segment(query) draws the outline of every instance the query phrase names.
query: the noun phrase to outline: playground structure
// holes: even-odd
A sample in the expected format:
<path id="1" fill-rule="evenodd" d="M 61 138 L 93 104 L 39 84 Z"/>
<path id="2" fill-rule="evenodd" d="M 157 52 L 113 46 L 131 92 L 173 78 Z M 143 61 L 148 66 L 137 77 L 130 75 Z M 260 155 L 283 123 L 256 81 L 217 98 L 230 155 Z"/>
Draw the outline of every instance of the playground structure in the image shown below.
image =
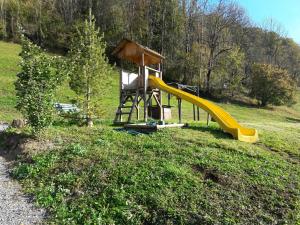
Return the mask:
<path id="1" fill-rule="evenodd" d="M 181 101 L 184 100 L 189 102 L 196 106 L 201 108 L 205 111 L 219 124 L 223 131 L 228 133 L 238 140 L 252 143 L 258 141 L 258 134 L 255 129 L 247 128 L 242 126 L 229 114 L 220 107 L 207 100 L 201 98 L 190 93 L 168 85 L 163 82 L 161 68 L 162 62 L 165 58 L 158 53 L 150 49 L 132 41 L 125 39 L 123 39 L 113 52 L 114 55 L 123 60 L 129 61 L 138 67 L 138 72 L 134 73 L 122 70 L 120 72 L 120 101 L 114 121 L 115 124 L 122 124 L 128 127 L 147 127 L 148 117 L 153 117 L 153 111 L 148 109 L 155 108 L 158 112 L 155 119 L 159 119 L 161 125 L 164 125 L 165 115 L 170 103 L 168 100 L 168 106 L 164 106 L 162 102 L 162 90 L 171 95 L 177 96 L 178 101 L 179 119 L 180 123 L 176 125 L 179 127 L 184 126 L 181 123 Z M 140 119 L 140 107 L 142 102 L 143 104 L 143 115 L 144 124 L 131 124 L 133 114 L 135 109 L 138 122 Z M 126 120 L 123 119 L 126 114 L 128 116 Z M 153 108 L 153 99 L 156 104 Z M 177 126 L 173 124 L 169 126 L 171 127 Z M 194 120 L 195 118 L 195 109 L 194 107 Z"/>
<path id="2" fill-rule="evenodd" d="M 162 104 L 162 94 L 160 90 L 156 88 L 150 88 L 148 82 L 148 78 L 150 74 L 162 79 L 161 64 L 164 57 L 158 53 L 134 42 L 124 39 L 119 44 L 114 51 L 113 54 L 119 58 L 133 63 L 139 67 L 137 73 L 129 72 L 122 69 L 120 73 L 120 103 L 115 116 L 114 123 L 119 124 L 129 124 L 132 120 L 134 110 L 136 110 L 137 120 L 140 120 L 140 113 L 141 103 L 143 103 L 143 111 L 144 121 L 147 122 L 149 116 L 152 116 L 152 111 L 149 111 L 149 108 L 153 107 L 153 99 L 156 104 L 156 109 L 158 109 L 159 115 L 155 117 L 161 121 L 164 121 L 164 107 Z M 124 121 L 124 116 L 128 117 Z"/>

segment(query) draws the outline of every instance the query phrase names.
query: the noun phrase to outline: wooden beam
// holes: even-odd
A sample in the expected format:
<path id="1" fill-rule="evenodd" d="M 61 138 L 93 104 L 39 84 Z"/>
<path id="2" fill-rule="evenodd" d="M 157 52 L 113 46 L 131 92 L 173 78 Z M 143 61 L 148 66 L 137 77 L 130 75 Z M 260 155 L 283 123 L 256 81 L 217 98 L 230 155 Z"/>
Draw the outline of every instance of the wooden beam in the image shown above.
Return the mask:
<path id="1" fill-rule="evenodd" d="M 145 59 L 145 55 L 146 54 L 142 53 L 142 65 L 143 81 L 144 88 L 143 92 L 144 106 L 144 121 L 147 122 L 148 118 L 148 111 L 147 106 L 148 108 L 147 99 L 147 81 L 146 74 Z"/>
<path id="2" fill-rule="evenodd" d="M 156 102 L 159 107 L 163 107 L 162 106 L 159 100 L 156 95 L 153 94 L 153 96 Z"/>
<path id="3" fill-rule="evenodd" d="M 164 114 L 162 102 L 162 92 L 163 91 L 159 90 L 159 97 L 160 105 L 159 103 L 160 109 L 160 121 L 163 121 L 164 119 L 164 115 L 162 114 Z M 161 63 L 159 63 L 158 68 L 159 72 L 160 70 L 159 74 L 161 80 L 162 78 Z"/>

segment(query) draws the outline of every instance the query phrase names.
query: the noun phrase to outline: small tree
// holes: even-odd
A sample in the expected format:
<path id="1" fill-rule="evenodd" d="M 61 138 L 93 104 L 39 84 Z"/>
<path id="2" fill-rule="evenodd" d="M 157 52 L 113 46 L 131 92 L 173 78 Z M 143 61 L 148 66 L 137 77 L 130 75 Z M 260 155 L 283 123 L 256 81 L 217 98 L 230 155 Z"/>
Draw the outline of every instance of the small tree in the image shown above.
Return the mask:
<path id="1" fill-rule="evenodd" d="M 295 86 L 287 70 L 281 69 L 272 65 L 264 64 L 255 64 L 252 66 L 251 89 L 251 95 L 260 101 L 261 106 L 266 106 L 267 104 L 280 105 L 289 104 L 293 101 Z"/>
<path id="2" fill-rule="evenodd" d="M 70 82 L 70 86 L 77 94 L 82 106 L 82 110 L 86 117 L 88 126 L 93 126 L 92 117 L 99 112 L 99 110 L 101 99 L 108 90 L 110 81 L 110 76 L 113 71 L 112 67 L 109 65 L 108 60 L 105 54 L 106 45 L 104 41 L 103 35 L 99 35 L 100 31 L 96 27 L 94 18 L 92 15 L 90 9 L 89 20 L 86 20 L 82 28 L 78 28 L 78 36 L 73 41 L 71 49 L 69 53 L 71 69 Z"/>
<path id="3" fill-rule="evenodd" d="M 54 93 L 56 88 L 60 81 L 57 70 L 53 69 L 60 59 L 57 57 L 50 57 L 39 47 L 30 42 L 24 35 L 21 35 L 22 49 L 20 55 L 22 59 L 21 64 L 21 72 L 17 75 L 18 79 L 15 83 L 16 94 L 17 98 L 17 103 L 16 107 L 23 115 L 26 118 L 33 129 L 33 133 L 35 134 L 51 124 L 52 120 L 53 111 Z"/>

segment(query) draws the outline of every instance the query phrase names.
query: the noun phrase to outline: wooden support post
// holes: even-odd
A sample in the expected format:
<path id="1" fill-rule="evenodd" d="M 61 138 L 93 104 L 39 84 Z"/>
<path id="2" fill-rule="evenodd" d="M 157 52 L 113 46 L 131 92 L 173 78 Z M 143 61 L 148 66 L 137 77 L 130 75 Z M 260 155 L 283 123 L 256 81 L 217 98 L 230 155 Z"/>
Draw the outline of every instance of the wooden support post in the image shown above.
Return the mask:
<path id="1" fill-rule="evenodd" d="M 211 117 L 209 113 L 207 113 L 207 126 L 209 126 L 209 122 L 211 121 Z"/>
<path id="2" fill-rule="evenodd" d="M 138 117 L 140 117 L 139 114 L 139 106 L 137 106 L 136 109 L 137 116 L 137 120 L 138 122 L 140 118 Z"/>
<path id="3" fill-rule="evenodd" d="M 139 116 L 140 118 L 139 113 L 139 98 L 136 105 L 136 113 L 137 119 L 139 122 Z"/>
<path id="4" fill-rule="evenodd" d="M 146 72 L 145 61 L 145 57 L 143 52 L 142 57 L 142 67 L 143 65 L 142 69 L 143 83 L 144 88 L 143 86 L 143 91 L 144 107 L 144 121 L 147 122 L 148 118 L 148 104 L 147 99 L 148 101 L 147 96 L 147 86 L 148 80 L 147 82 L 148 77 L 146 77 Z"/>
<path id="5" fill-rule="evenodd" d="M 119 95 L 119 106 L 121 106 L 123 98 L 122 85 L 122 81 L 123 83 L 122 79 L 123 67 L 123 63 L 122 63 L 120 72 L 119 87 L 119 92 L 120 90 Z M 118 115 L 120 118 L 120 122 L 122 122 L 122 114 Z"/>
<path id="6" fill-rule="evenodd" d="M 193 120 L 196 121 L 196 116 L 195 105 L 193 103 Z"/>
<path id="7" fill-rule="evenodd" d="M 183 122 L 182 121 L 182 101 L 179 97 L 178 100 L 178 109 L 179 123 Z"/>
<path id="8" fill-rule="evenodd" d="M 200 111 L 198 105 L 197 108 L 197 120 L 200 121 Z M 199 98 L 200 94 L 200 88 L 201 87 L 197 86 L 197 95 Z"/>
<path id="9" fill-rule="evenodd" d="M 152 103 L 152 98 L 150 94 L 148 101 L 148 107 L 146 107 L 151 109 L 149 110 L 148 111 L 148 116 L 151 117 L 153 116 L 152 112 L 152 108 L 153 104 Z"/>
<path id="10" fill-rule="evenodd" d="M 159 90 L 159 97 L 160 107 L 159 105 L 160 109 L 160 121 L 163 121 L 164 119 L 164 114 L 162 102 L 162 92 L 163 91 Z M 158 70 L 160 71 L 159 74 L 159 78 L 162 79 L 162 73 L 161 62 L 158 66 Z"/>
<path id="11" fill-rule="evenodd" d="M 171 94 L 168 93 L 168 107 L 172 106 L 170 104 L 171 97 Z"/>
<path id="12" fill-rule="evenodd" d="M 137 84 L 137 88 L 139 89 L 141 88 L 141 84 L 143 75 L 143 67 L 139 65 L 138 74 L 139 78 L 139 82 Z M 138 120 L 142 119 L 140 117 L 140 115 L 141 112 L 140 109 L 140 102 L 144 100 L 143 94 L 142 92 L 139 100 L 138 103 L 139 110 L 138 111 Z M 141 109 L 142 110 L 144 109 Z"/>

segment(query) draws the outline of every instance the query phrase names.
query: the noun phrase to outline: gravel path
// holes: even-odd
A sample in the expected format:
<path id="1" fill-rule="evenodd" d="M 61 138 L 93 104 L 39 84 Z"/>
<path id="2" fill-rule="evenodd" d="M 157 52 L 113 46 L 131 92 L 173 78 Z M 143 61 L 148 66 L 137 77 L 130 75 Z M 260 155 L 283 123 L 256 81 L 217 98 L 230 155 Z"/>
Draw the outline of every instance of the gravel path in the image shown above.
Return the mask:
<path id="1" fill-rule="evenodd" d="M 44 216 L 44 211 L 40 209 L 35 208 L 32 203 L 29 203 L 29 199 L 22 194 L 20 186 L 15 182 L 11 180 L 8 174 L 7 166 L 7 162 L 4 158 L 0 157 L 0 224 L 11 225 L 23 225 L 40 224 Z"/>
<path id="2" fill-rule="evenodd" d="M 8 162 L 4 158 L 0 156 L 0 224 L 7 225 L 25 225 L 40 224 L 45 216 L 45 212 L 41 209 L 37 209 L 33 204 L 29 202 L 29 198 L 24 196 L 24 194 L 22 194 L 20 185 L 9 177 L 8 168 Z M 0 124 L 0 133 L 6 129 L 8 125 Z"/>

